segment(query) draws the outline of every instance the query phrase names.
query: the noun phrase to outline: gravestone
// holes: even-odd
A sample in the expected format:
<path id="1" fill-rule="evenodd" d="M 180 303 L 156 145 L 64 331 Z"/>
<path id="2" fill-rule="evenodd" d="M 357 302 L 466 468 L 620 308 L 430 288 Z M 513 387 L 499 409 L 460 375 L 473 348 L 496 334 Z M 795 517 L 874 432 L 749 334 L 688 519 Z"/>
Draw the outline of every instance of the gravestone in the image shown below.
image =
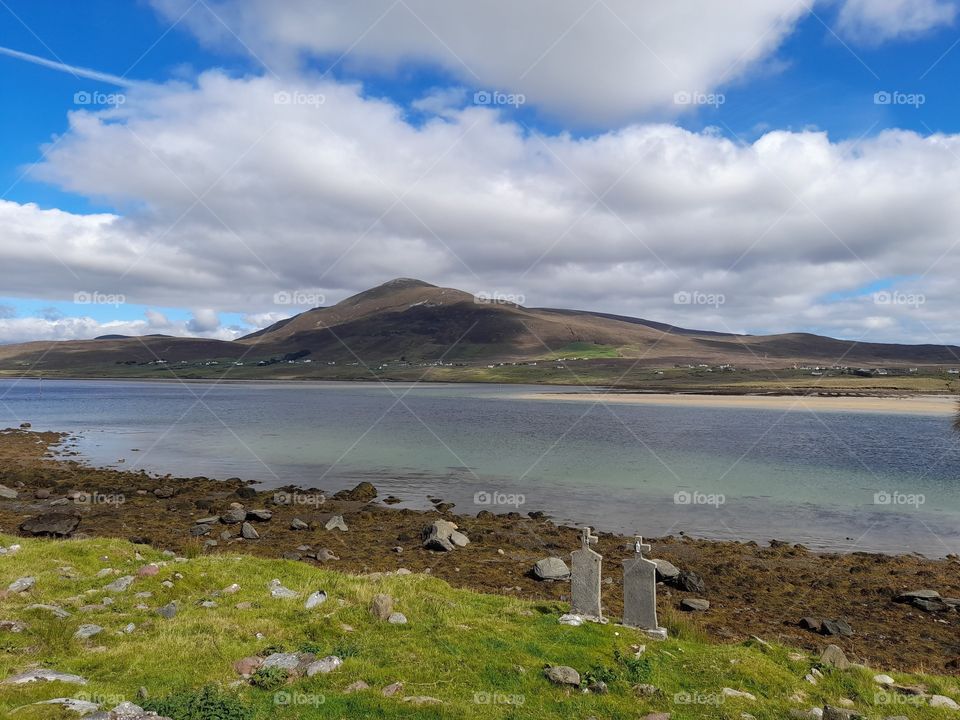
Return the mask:
<path id="1" fill-rule="evenodd" d="M 623 561 L 624 569 L 624 602 L 623 625 L 641 629 L 652 637 L 666 637 L 666 630 L 659 627 L 656 612 L 656 563 L 643 557 L 643 553 L 651 551 L 651 546 L 643 543 L 642 538 L 638 535 L 634 547 L 635 555 Z"/>
<path id="2" fill-rule="evenodd" d="M 597 621 L 602 621 L 601 598 L 601 572 L 602 556 L 590 548 L 590 544 L 596 544 L 598 540 L 597 536 L 592 535 L 589 527 L 584 527 L 581 532 L 581 548 L 571 553 L 571 597 L 572 613 Z"/>

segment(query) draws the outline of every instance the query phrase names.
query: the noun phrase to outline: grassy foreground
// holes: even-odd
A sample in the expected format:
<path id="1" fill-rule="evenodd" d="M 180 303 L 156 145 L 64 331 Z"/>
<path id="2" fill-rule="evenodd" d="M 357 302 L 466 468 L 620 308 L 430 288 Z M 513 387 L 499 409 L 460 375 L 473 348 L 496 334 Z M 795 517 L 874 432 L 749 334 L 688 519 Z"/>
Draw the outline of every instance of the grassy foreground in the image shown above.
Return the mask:
<path id="1" fill-rule="evenodd" d="M 710 644 L 678 618 L 665 618 L 672 639 L 659 643 L 615 624 L 573 627 L 557 624 L 566 607 L 457 590 L 425 574 L 364 577 L 319 570 L 298 562 L 212 554 L 176 561 L 149 547 L 108 539 L 40 541 L 0 535 L 0 545 L 22 544 L 18 552 L 0 556 L 0 590 L 24 575 L 37 579 L 33 589 L 0 598 L 0 621 L 21 620 L 29 626 L 22 633 L 0 632 L 0 679 L 38 665 L 88 678 L 87 686 L 52 683 L 0 686 L 0 716 L 28 720 L 78 717 L 58 706 L 23 706 L 61 696 L 104 699 L 106 710 L 123 700 L 137 701 L 138 687 L 148 688 L 150 700 L 212 684 L 237 697 L 254 718 L 525 718 L 642 718 L 648 712 L 669 712 L 674 719 L 698 718 L 737 719 L 746 711 L 759 720 L 782 720 L 793 709 L 807 709 L 848 698 L 867 717 L 951 718 L 958 712 L 933 709 L 882 690 L 872 679 L 876 671 L 856 667 L 843 671 L 826 668 L 816 687 L 803 679 L 816 665 L 816 659 L 757 641 L 736 645 Z M 271 690 L 240 682 L 232 664 L 240 658 L 282 650 L 341 656 L 344 664 L 333 673 L 295 680 Z M 610 693 L 601 696 L 553 685 L 542 676 L 547 665 L 570 665 L 583 676 L 607 681 Z M 389 593 L 410 622 L 394 626 L 372 618 L 368 606 L 376 593 Z M 898 683 L 926 685 L 929 693 L 959 697 L 956 679 L 896 675 Z M 103 586 L 152 562 L 161 566 L 154 577 L 138 577 L 125 592 L 108 593 Z M 266 586 L 274 577 L 300 594 L 296 599 L 272 599 Z M 105 629 L 87 641 L 72 637 L 82 623 L 95 623 Z M 303 607 L 307 595 L 322 588 L 330 599 L 310 611 Z M 47 610 L 26 610 L 33 603 L 61 606 L 72 615 L 58 620 Z M 656 698 L 639 697 L 632 687 L 647 682 L 662 690 Z M 173 600 L 180 605 L 176 616 L 167 620 L 154 611 Z M 723 697 L 721 688 L 750 692 L 756 700 Z M 442 704 L 418 706 L 403 698 L 434 697 Z M 383 697 L 382 688 L 401 681 L 404 688 L 393 697 Z M 343 691 L 360 679 L 371 688 L 350 694 Z M 235 582 L 241 586 L 233 595 L 218 592 Z M 638 658 L 631 645 L 647 646 Z M 116 572 L 95 577 L 107 567 Z M 199 606 L 210 599 L 217 607 Z M 131 622 L 133 632 L 121 632 Z"/>

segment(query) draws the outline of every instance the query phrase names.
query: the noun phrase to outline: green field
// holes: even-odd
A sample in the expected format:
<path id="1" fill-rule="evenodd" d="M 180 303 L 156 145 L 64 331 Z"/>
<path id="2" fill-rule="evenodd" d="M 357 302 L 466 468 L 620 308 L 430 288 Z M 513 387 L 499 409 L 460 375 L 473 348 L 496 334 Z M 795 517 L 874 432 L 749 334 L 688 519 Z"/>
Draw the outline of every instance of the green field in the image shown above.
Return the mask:
<path id="1" fill-rule="evenodd" d="M 615 624 L 572 627 L 557 624 L 566 607 L 456 590 L 429 575 L 349 576 L 290 561 L 223 555 L 199 556 L 175 561 L 152 549 L 117 540 L 35 541 L 0 535 L 0 544 L 23 543 L 21 551 L 0 557 L 0 581 L 3 587 L 23 575 L 37 578 L 34 589 L 0 599 L 0 620 L 22 620 L 29 626 L 20 633 L 1 633 L 0 678 L 36 665 L 88 678 L 89 684 L 39 683 L 0 686 L 0 716 L 29 720 L 78 717 L 56 706 L 31 704 L 63 696 L 101 700 L 108 708 L 123 700 L 137 701 L 137 688 L 146 687 L 149 697 L 142 704 L 166 710 L 176 720 L 225 718 L 455 718 L 459 719 L 636 718 L 653 711 L 670 712 L 675 720 L 698 718 L 737 719 L 746 711 L 759 720 L 783 720 L 789 711 L 849 700 L 871 717 L 947 718 L 956 716 L 882 691 L 867 668 L 822 669 L 824 676 L 815 687 L 803 679 L 817 664 L 816 658 L 758 641 L 735 645 L 708 644 L 696 630 L 675 616 L 663 618 L 672 636 L 662 643 Z M 254 684 L 240 680 L 232 665 L 241 658 L 281 651 L 340 656 L 344 664 L 330 674 L 298 679 L 261 673 Z M 604 679 L 609 691 L 603 695 L 552 685 L 543 675 L 545 665 L 567 665 L 579 671 L 585 682 Z M 375 593 L 389 593 L 410 622 L 394 626 L 373 618 L 367 609 Z M 956 678 L 894 675 L 898 683 L 927 685 L 930 693 L 959 697 Z M 133 575 L 149 561 L 161 566 L 155 577 L 138 577 L 125 592 L 110 594 L 102 588 L 120 575 Z M 273 577 L 299 594 L 295 599 L 273 599 L 266 588 Z M 96 623 L 104 630 L 87 641 L 72 637 L 80 623 Z M 304 609 L 304 597 L 323 588 L 330 598 L 313 610 Z M 32 603 L 58 605 L 72 614 L 59 620 L 46 610 L 27 610 Z M 154 609 L 176 600 L 180 610 L 171 620 L 159 616 Z M 659 695 L 641 698 L 633 688 L 641 682 L 657 686 Z M 751 693 L 755 700 L 723 696 L 723 687 Z M 362 679 L 371 688 L 348 694 L 345 688 Z M 381 689 L 401 681 L 403 689 L 387 698 Z M 440 704 L 419 706 L 409 699 L 431 697 Z M 234 595 L 219 592 L 234 582 L 241 586 Z M 217 607 L 200 607 L 201 601 L 214 601 Z M 202 699 L 206 709 L 192 715 Z M 105 567 L 114 571 L 96 578 Z M 638 656 L 635 645 L 647 646 Z"/>

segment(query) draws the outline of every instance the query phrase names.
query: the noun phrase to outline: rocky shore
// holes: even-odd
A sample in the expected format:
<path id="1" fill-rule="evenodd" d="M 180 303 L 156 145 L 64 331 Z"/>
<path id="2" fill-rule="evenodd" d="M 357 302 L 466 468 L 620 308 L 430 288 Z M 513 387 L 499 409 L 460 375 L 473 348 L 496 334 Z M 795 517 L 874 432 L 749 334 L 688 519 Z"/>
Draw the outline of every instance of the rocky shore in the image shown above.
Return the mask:
<path id="1" fill-rule="evenodd" d="M 459 587 L 529 599 L 566 600 L 570 590 L 560 565 L 578 545 L 579 529 L 555 525 L 541 513 L 457 515 L 456 508 L 438 498 L 432 511 L 397 510 L 368 483 L 330 495 L 316 487 L 261 491 L 242 479 L 179 478 L 92 468 L 74 460 L 71 440 L 66 435 L 11 429 L 0 432 L 0 531 L 28 536 L 76 537 L 97 536 L 119 537 L 189 556 L 222 552 L 285 558 L 350 573 L 390 572 L 400 568 L 429 573 Z M 864 553 L 818 554 L 799 546 L 773 540 L 767 545 L 670 537 L 649 540 L 660 565 L 659 614 L 682 613 L 711 640 L 735 642 L 755 636 L 819 653 L 834 644 L 858 662 L 897 670 L 960 674 L 960 557 L 932 560 L 911 555 L 891 556 Z M 600 532 L 598 551 L 604 556 L 603 579 L 604 613 L 616 618 L 622 610 L 622 573 L 620 560 L 632 554 L 633 538 Z"/>

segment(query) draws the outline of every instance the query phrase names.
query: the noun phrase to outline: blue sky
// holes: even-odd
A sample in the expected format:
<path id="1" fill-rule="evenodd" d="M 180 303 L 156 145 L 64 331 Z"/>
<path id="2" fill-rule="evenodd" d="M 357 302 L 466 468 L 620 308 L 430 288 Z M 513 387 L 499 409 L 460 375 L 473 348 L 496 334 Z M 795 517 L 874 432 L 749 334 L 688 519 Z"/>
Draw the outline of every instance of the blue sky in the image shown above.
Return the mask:
<path id="1" fill-rule="evenodd" d="M 711 81 L 702 88 L 677 87 L 712 94 L 719 101 L 699 108 L 682 107 L 666 102 L 639 101 L 627 111 L 592 111 L 582 115 L 557 101 L 555 89 L 542 91 L 534 83 L 522 106 L 491 108 L 501 124 L 528 138 L 542 135 L 560 147 L 565 136 L 585 149 L 599 140 L 617 137 L 626 128 L 647 128 L 662 124 L 691 132 L 693 138 L 726 138 L 749 149 L 769 133 L 787 132 L 807 143 L 814 132 L 827 132 L 831 151 L 839 147 L 843 162 L 856 160 L 857 148 L 851 144 L 883 138 L 886 131 L 903 130 L 914 133 L 918 141 L 939 133 L 951 137 L 960 131 L 960 102 L 954 82 L 960 71 L 960 50 L 953 50 L 960 38 L 951 3 L 940 0 L 882 0 L 902 14 L 904 25 L 884 24 L 885 39 L 851 31 L 841 14 L 858 4 L 855 0 L 835 0 L 816 4 L 815 13 L 801 13 L 769 50 L 752 59 L 747 57 L 758 43 L 767 42 L 769 33 L 757 33 L 752 42 L 727 50 L 727 66 L 737 69 L 728 75 L 700 70 Z M 488 76 L 482 55 L 468 55 L 476 49 L 464 46 L 462 63 L 438 61 L 426 50 L 421 57 L 412 57 L 409 49 L 390 57 L 393 47 L 344 48 L 282 37 L 278 29 L 272 36 L 267 28 L 259 36 L 258 25 L 270 25 L 261 18 L 252 18 L 248 0 L 227 1 L 196 7 L 177 24 L 182 6 L 178 0 L 133 3 L 105 0 L 92 0 L 82 3 L 65 3 L 52 0 L 4 0 L 0 5 L 0 47 L 56 62 L 149 83 L 173 95 L 172 86 L 179 82 L 190 91 L 198 90 L 197 81 L 200 74 L 219 68 L 230 81 L 238 84 L 257 78 L 286 82 L 305 87 L 334 83 L 329 87 L 344 88 L 357 81 L 364 87 L 358 98 L 367 101 L 382 98 L 397 109 L 400 125 L 427 133 L 438 121 L 456 125 L 477 108 L 472 97 L 479 90 L 517 90 L 496 85 L 496 70 Z M 513 273 L 513 279 L 503 281 L 510 259 L 489 260 L 487 255 L 466 263 L 461 256 L 473 255 L 474 246 L 459 252 L 451 247 L 457 242 L 431 228 L 420 228 L 420 236 L 397 237 L 400 231 L 393 227 L 383 241 L 400 245 L 440 243 L 433 249 L 448 255 L 446 265 L 426 263 L 436 274 L 424 279 L 445 284 L 459 283 L 476 292 L 504 283 L 521 289 L 538 304 L 559 304 L 638 314 L 687 325 L 752 332 L 773 332 L 794 329 L 846 335 L 867 331 L 871 339 L 924 339 L 934 341 L 943 336 L 960 343 L 958 329 L 932 310 L 929 318 L 916 314 L 884 319 L 887 308 L 871 308 L 870 321 L 858 326 L 856 318 L 864 312 L 850 305 L 883 289 L 901 287 L 918 293 L 926 287 L 932 305 L 941 286 L 934 287 L 936 273 L 923 267 L 895 271 L 895 264 L 886 266 L 887 252 L 878 250 L 876 265 L 867 273 L 841 272 L 837 258 L 826 251 L 813 258 L 796 258 L 791 250 L 782 250 L 783 262 L 799 262 L 813 278 L 837 273 L 836 282 L 808 282 L 804 300 L 797 300 L 802 290 L 794 288 L 778 297 L 776 289 L 762 289 L 763 268 L 755 279 L 757 293 L 768 292 L 768 296 L 744 297 L 742 307 L 732 301 L 724 310 L 725 316 L 689 315 L 690 309 L 643 302 L 629 295 L 626 284 L 605 290 L 600 271 L 616 276 L 625 265 L 645 263 L 643 272 L 652 287 L 663 281 L 652 259 L 639 257 L 640 251 L 648 249 L 659 260 L 656 250 L 632 241 L 619 258 L 612 251 L 601 269 L 588 258 L 559 260 L 539 279 L 531 273 Z M 85 137 L 69 124 L 68 113 L 96 114 L 103 110 L 76 103 L 76 94 L 126 92 L 114 84 L 95 80 L 32 63 L 24 59 L 0 54 L 0 91 L 6 102 L 6 111 L 0 114 L 0 132 L 6 140 L 0 147 L 0 190 L 7 189 L 1 197 L 19 207 L 34 203 L 43 209 L 57 209 L 79 218 L 95 213 L 116 214 L 122 225 L 142 229 L 158 216 L 175 210 L 163 206 L 164 193 L 123 198 L 110 181 L 78 168 L 75 163 L 87 153 L 121 152 L 117 146 L 93 147 L 98 140 Z M 304 286 L 305 277 L 268 267 L 264 264 L 263 287 L 256 293 L 237 293 L 231 298 L 218 293 L 216 301 L 205 305 L 203 293 L 184 293 L 184 305 L 169 303 L 169 296 L 178 296 L 177 290 L 161 291 L 123 294 L 131 297 L 125 305 L 77 306 L 69 300 L 77 290 L 102 288 L 81 284 L 79 271 L 56 292 L 38 281 L 34 295 L 25 287 L 0 288 L 0 305 L 17 317 L 54 317 L 46 308 L 56 308 L 58 317 L 84 316 L 93 320 L 97 328 L 112 321 L 136 322 L 149 309 L 161 312 L 174 332 L 185 324 L 199 307 L 219 314 L 220 327 L 210 332 L 226 332 L 226 327 L 252 327 L 290 312 L 269 302 L 271 292 Z M 121 118 L 98 117 L 103 138 L 111 121 L 131 127 L 153 117 L 151 128 L 165 120 L 149 101 L 135 93 Z M 632 93 L 631 84 L 642 86 L 655 80 L 656 64 L 639 65 L 635 75 L 618 76 L 596 75 L 595 85 L 610 82 L 611 107 L 616 106 L 615 94 Z M 931 263 L 938 267 L 953 250 L 947 243 L 950 228 L 926 228 L 916 241 L 924 243 Z M 673 271 L 684 288 L 700 282 L 707 289 L 718 270 L 731 274 L 723 261 L 716 267 L 699 267 Z M 461 89 L 461 100 L 448 109 L 423 111 L 417 103 L 432 92 Z M 363 288 L 362 281 L 338 277 L 335 282 L 318 282 L 317 286 L 330 301 Z M 556 290 L 558 279 L 578 269 L 589 277 L 582 291 L 566 298 Z M 848 249 L 864 267 L 875 262 L 859 249 L 861 241 L 830 228 L 840 246 Z M 174 239 L 173 233 L 157 232 L 162 244 L 169 242 L 172 257 L 199 243 L 195 236 Z M 319 228 L 313 225 L 312 247 L 318 254 L 327 251 L 323 238 L 341 232 L 341 227 Z M 744 309 L 764 300 L 771 306 L 783 301 L 786 309 L 776 317 L 762 312 L 751 314 Z M 756 226 L 745 233 L 766 243 L 771 224 L 767 218 L 757 218 Z M 357 243 L 331 250 L 324 267 L 338 265 Z M 564 63 L 563 52 L 573 57 L 565 59 L 575 66 L 577 51 L 560 45 L 555 58 L 550 56 L 541 64 Z M 407 267 L 400 258 L 394 275 L 417 275 L 423 264 L 412 259 Z M 947 13 L 917 29 L 906 24 L 933 11 Z M 444 47 L 460 59 L 461 46 L 454 35 L 442 37 Z M 677 214 L 713 215 L 717 208 L 677 207 Z M 250 254 L 259 257 L 267 253 L 268 243 L 250 239 Z M 45 146 L 64 134 L 68 140 L 44 159 Z M 47 171 L 42 178 L 24 172 L 40 160 Z M 109 271 L 101 268 L 91 272 L 97 283 L 109 282 Z M 836 320 L 823 312 L 806 312 L 813 304 L 827 310 L 836 304 Z M 21 340 L 22 335 L 0 331 L 0 341 Z M 791 185 L 788 191 L 805 207 L 804 194 Z M 743 251 L 753 253 L 758 242 L 743 240 Z M 809 214 L 818 220 L 828 212 L 809 206 Z M 534 166 L 511 168 L 510 173 L 535 172 Z M 924 224 L 930 211 L 918 209 L 918 224 Z M 291 232 L 291 243 L 302 241 L 303 231 Z M 231 227 L 244 247 L 248 245 L 243 232 Z M 192 267 L 204 265 L 196 258 L 183 260 Z M 499 52 L 495 38 L 488 49 L 493 56 Z M 157 267 L 157 279 L 169 272 L 170 268 Z M 680 53 L 679 57 L 696 53 L 696 46 Z M 445 19 L 428 17 L 426 22 L 441 24 Z M 630 227 L 630 235 L 638 240 L 639 229 Z M 703 233 L 690 237 L 692 249 Z M 934 232 L 943 233 L 943 241 L 931 239 Z M 224 226 L 232 226 L 230 219 L 216 218 Z M 659 298 L 673 295 L 665 290 L 657 290 Z M 118 287 L 126 281 L 126 274 L 119 274 Z M 593 102 L 602 97 L 598 89 L 591 97 Z M 473 169 L 463 164 L 465 178 Z M 557 159 L 560 173 L 567 164 Z M 800 235 L 793 244 L 805 242 L 805 236 Z M 772 268 L 782 263 L 766 259 Z M 730 258 L 742 254 L 730 249 Z M 373 226 L 380 221 L 373 212 Z M 366 227 L 361 218 L 356 227 Z M 276 27 L 284 27 L 280 16 Z M 158 178 L 164 174 L 158 170 L 153 177 Z M 55 327 L 47 330 L 57 337 Z M 314 21 L 304 15 L 305 24 Z M 405 226 L 404 233 L 416 232 Z M 361 233 L 363 247 L 368 241 Z M 739 284 L 731 277 L 732 288 Z M 608 168 L 615 177 L 616 168 Z"/>

